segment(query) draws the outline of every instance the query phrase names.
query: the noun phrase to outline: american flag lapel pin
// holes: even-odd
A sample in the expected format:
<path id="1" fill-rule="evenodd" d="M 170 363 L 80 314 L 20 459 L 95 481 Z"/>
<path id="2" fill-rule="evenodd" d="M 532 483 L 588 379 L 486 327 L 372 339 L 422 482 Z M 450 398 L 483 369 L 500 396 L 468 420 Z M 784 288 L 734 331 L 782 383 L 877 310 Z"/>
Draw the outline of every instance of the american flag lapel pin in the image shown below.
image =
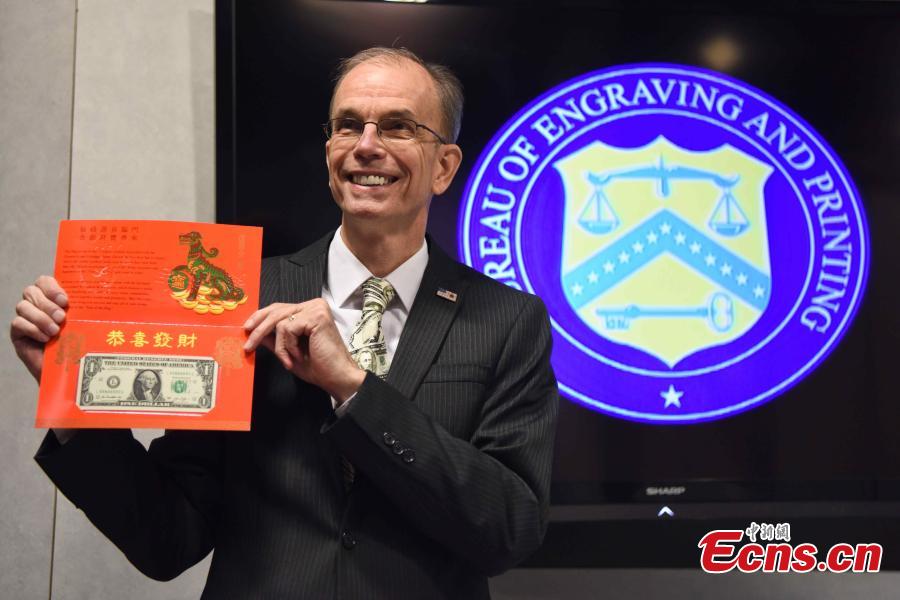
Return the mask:
<path id="1" fill-rule="evenodd" d="M 443 288 L 439 288 L 436 293 L 436 295 L 447 300 L 451 302 L 457 302 L 458 295 L 454 292 Z"/>

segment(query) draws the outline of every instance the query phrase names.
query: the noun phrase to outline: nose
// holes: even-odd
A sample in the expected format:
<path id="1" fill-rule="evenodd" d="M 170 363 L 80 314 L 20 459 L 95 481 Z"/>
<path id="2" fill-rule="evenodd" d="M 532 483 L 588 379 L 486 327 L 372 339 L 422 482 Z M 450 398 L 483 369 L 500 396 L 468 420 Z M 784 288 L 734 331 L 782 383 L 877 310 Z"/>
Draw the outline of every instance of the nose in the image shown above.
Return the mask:
<path id="1" fill-rule="evenodd" d="M 373 158 L 378 157 L 384 154 L 385 150 L 383 142 L 378 134 L 376 123 L 367 123 L 363 126 L 363 130 L 354 148 L 354 152 L 358 157 Z"/>

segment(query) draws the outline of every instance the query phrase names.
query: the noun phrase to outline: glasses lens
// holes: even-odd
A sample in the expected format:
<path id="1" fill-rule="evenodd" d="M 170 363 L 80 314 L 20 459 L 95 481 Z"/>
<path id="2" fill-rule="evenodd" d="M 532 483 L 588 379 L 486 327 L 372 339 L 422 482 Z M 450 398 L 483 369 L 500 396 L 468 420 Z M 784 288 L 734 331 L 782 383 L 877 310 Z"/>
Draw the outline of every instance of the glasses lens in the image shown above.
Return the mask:
<path id="1" fill-rule="evenodd" d="M 378 125 L 382 138 L 388 140 L 410 140 L 416 137 L 417 129 L 417 125 L 413 120 L 398 118 L 388 118 L 380 121 Z"/>
<path id="2" fill-rule="evenodd" d="M 361 135 L 364 125 L 359 121 L 352 118 L 346 117 L 342 118 L 332 119 L 329 123 L 329 137 L 349 137 Z"/>

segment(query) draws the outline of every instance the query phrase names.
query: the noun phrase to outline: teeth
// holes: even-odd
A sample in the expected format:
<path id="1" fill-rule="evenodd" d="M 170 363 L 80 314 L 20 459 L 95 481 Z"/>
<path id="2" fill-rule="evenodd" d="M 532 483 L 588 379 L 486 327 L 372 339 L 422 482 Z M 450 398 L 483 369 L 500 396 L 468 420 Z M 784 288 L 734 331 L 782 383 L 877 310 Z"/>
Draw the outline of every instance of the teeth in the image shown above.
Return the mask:
<path id="1" fill-rule="evenodd" d="M 366 186 L 375 186 L 384 185 L 393 181 L 393 178 L 373 175 L 354 175 L 352 178 L 353 183 Z"/>

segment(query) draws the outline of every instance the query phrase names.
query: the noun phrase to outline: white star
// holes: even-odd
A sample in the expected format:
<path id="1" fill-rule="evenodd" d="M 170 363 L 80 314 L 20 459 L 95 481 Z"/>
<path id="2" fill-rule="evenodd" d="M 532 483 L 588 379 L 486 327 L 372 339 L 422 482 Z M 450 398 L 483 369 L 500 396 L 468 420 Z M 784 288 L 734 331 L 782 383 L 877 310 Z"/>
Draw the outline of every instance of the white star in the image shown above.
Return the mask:
<path id="1" fill-rule="evenodd" d="M 630 256 L 629 254 L 623 251 L 618 255 L 618 258 L 619 262 L 624 264 L 629 262 Z"/>
<path id="2" fill-rule="evenodd" d="M 754 297 L 759 298 L 763 296 L 765 291 L 761 286 L 757 285 L 753 290 Z"/>
<path id="3" fill-rule="evenodd" d="M 692 254 L 697 254 L 699 253 L 701 249 L 701 245 L 699 243 L 695 242 L 690 245 L 690 250 Z"/>
<path id="4" fill-rule="evenodd" d="M 730 275 L 732 271 L 732 267 L 730 264 L 726 263 L 720 267 L 720 272 L 721 272 L 723 276 L 728 276 Z"/>
<path id="5" fill-rule="evenodd" d="M 667 221 L 660 226 L 660 230 L 662 234 L 666 235 L 670 233 L 671 229 L 671 226 Z"/>
<path id="6" fill-rule="evenodd" d="M 713 266 L 716 262 L 716 258 L 711 254 L 707 254 L 705 258 L 705 263 L 709 266 Z"/>
<path id="7" fill-rule="evenodd" d="M 685 242 L 685 236 L 682 232 L 678 232 L 675 237 L 676 243 L 678 245 L 683 245 Z"/>
<path id="8" fill-rule="evenodd" d="M 571 290 L 574 296 L 575 294 L 576 296 L 581 294 L 583 290 L 583 288 L 580 284 L 576 284 L 572 286 Z"/>
<path id="9" fill-rule="evenodd" d="M 671 383 L 669 387 L 666 391 L 660 393 L 660 396 L 665 399 L 664 409 L 674 405 L 677 409 L 681 407 L 680 399 L 685 393 L 677 391 Z"/>
<path id="10" fill-rule="evenodd" d="M 747 274 L 741 273 L 737 275 L 737 283 L 742 286 L 747 284 L 748 279 Z"/>
<path id="11" fill-rule="evenodd" d="M 651 244 L 655 244 L 657 241 L 658 237 L 655 232 L 651 231 L 646 237 L 647 241 Z"/>
<path id="12" fill-rule="evenodd" d="M 644 246 L 641 242 L 636 242 L 631 246 L 634 252 L 639 254 L 643 252 Z"/>
<path id="13" fill-rule="evenodd" d="M 610 261 L 606 261 L 608 262 L 604 263 L 603 268 L 605 273 L 611 273 L 613 272 L 615 268 L 615 264 Z"/>
<path id="14" fill-rule="evenodd" d="M 592 271 L 588 274 L 588 281 L 593 284 L 598 282 L 598 275 L 596 272 Z"/>

